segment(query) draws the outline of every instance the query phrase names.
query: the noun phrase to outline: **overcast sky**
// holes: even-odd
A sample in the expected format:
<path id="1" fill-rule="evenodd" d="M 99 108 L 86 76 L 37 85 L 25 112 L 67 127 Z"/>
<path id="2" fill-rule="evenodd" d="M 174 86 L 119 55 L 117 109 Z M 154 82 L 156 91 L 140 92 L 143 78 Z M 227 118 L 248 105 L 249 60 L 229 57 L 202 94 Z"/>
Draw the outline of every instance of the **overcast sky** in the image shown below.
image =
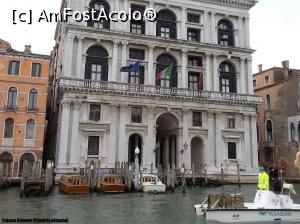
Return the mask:
<path id="1" fill-rule="evenodd" d="M 253 72 L 257 72 L 257 64 L 263 64 L 264 68 L 276 66 L 281 66 L 281 60 L 290 60 L 290 66 L 294 68 L 300 68 L 300 35 L 300 0 L 260 0 L 258 4 L 250 11 L 251 15 L 251 47 L 257 51 L 253 56 Z M 32 9 L 34 17 L 38 17 L 39 13 L 44 9 L 48 12 L 58 12 L 61 0 L 1 0 L 0 19 L 1 27 L 0 38 L 10 42 L 15 49 L 19 50 L 23 50 L 25 44 L 31 44 L 33 52 L 45 54 L 49 54 L 54 44 L 54 39 L 55 23 L 39 23 L 35 22 L 31 25 L 20 24 L 16 25 L 12 25 L 13 12 L 14 9 L 22 11 Z"/>

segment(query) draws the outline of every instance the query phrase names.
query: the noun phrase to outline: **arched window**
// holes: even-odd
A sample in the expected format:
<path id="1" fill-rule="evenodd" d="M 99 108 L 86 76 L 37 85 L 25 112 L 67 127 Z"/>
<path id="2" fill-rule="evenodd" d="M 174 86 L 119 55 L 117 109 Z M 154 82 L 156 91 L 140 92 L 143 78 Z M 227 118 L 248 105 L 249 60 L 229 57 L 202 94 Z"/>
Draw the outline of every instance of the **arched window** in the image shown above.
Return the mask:
<path id="1" fill-rule="evenodd" d="M 265 108 L 266 106 L 265 110 L 270 110 L 271 108 L 271 99 L 269 94 L 267 94 L 266 97 Z"/>
<path id="2" fill-rule="evenodd" d="M 5 152 L 0 155 L 0 162 L 2 165 L 2 172 L 3 176 L 11 176 L 12 167 L 13 157 L 10 153 L 6 152 Z M 1 176 L 0 178 L 1 180 Z"/>
<path id="3" fill-rule="evenodd" d="M 35 89 L 31 89 L 29 93 L 28 109 L 30 110 L 34 110 L 37 109 L 37 103 L 38 91 Z"/>
<path id="4" fill-rule="evenodd" d="M 237 91 L 236 77 L 236 73 L 234 68 L 232 64 L 227 62 L 222 62 L 219 67 L 220 71 L 220 78 L 219 82 L 220 86 L 220 90 L 221 92 L 230 93 L 236 93 Z"/>
<path id="5" fill-rule="evenodd" d="M 16 109 L 16 103 L 17 93 L 17 89 L 15 87 L 11 87 L 10 89 L 9 87 L 8 93 L 7 108 L 8 109 Z"/>
<path id="6" fill-rule="evenodd" d="M 97 18 L 101 12 L 102 11 L 104 10 L 107 16 L 109 14 L 110 8 L 109 4 L 106 1 L 102 0 L 92 0 L 90 3 L 90 10 L 94 9 L 96 11 L 95 16 Z M 90 27 L 100 28 L 105 29 L 110 29 L 110 21 L 108 20 L 102 19 L 101 21 L 97 21 L 91 20 L 86 24 Z"/>
<path id="7" fill-rule="evenodd" d="M 31 153 L 25 153 L 21 156 L 19 166 L 19 176 L 22 176 L 24 163 L 26 160 L 28 164 L 29 171 L 32 170 L 33 164 L 35 160 L 34 155 Z"/>
<path id="8" fill-rule="evenodd" d="M 270 120 L 269 119 L 266 123 L 266 135 L 267 133 L 266 138 L 266 142 L 273 142 L 273 138 L 272 127 L 273 129 L 272 125 L 272 121 Z"/>
<path id="9" fill-rule="evenodd" d="M 174 38 L 174 40 L 177 36 L 177 30 L 176 26 L 177 20 L 176 15 L 171 11 L 167 9 L 163 9 L 158 12 L 157 19 L 157 36 L 168 38 Z M 185 32 L 184 30 L 183 32 Z"/>
<path id="10" fill-rule="evenodd" d="M 31 119 L 27 121 L 26 126 L 26 137 L 24 138 L 29 139 L 34 139 L 35 131 L 35 121 Z"/>
<path id="11" fill-rule="evenodd" d="M 14 122 L 15 121 L 11 118 L 9 118 L 5 120 L 5 125 L 4 134 L 4 138 L 13 138 Z"/>
<path id="12" fill-rule="evenodd" d="M 108 55 L 107 50 L 100 46 L 93 46 L 87 50 L 87 56 L 85 70 L 85 79 L 91 80 L 102 81 L 107 81 L 108 79 Z"/>
<path id="13" fill-rule="evenodd" d="M 295 141 L 296 135 L 296 129 L 294 123 L 291 123 L 290 126 L 291 140 L 291 141 Z"/>
<path id="14" fill-rule="evenodd" d="M 227 46 L 234 46 L 234 31 L 233 26 L 230 21 L 224 20 L 220 20 L 218 24 L 218 42 L 220 45 Z"/>
<path id="15" fill-rule="evenodd" d="M 156 79 L 156 84 L 157 86 L 166 87 L 172 87 L 176 88 L 177 86 L 177 62 L 174 57 L 168 54 L 161 54 L 157 59 L 156 74 L 157 74 L 167 68 L 168 66 L 173 65 L 172 68 L 171 75 L 169 76 L 163 76 L 159 79 Z"/>

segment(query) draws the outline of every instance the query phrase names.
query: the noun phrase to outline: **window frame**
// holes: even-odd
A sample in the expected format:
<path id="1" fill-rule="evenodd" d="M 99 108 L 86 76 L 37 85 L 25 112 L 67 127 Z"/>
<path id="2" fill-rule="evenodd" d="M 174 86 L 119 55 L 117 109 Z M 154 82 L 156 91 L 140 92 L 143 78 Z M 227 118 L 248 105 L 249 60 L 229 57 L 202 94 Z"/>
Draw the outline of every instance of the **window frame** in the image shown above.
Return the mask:
<path id="1" fill-rule="evenodd" d="M 142 113 L 143 115 L 142 107 L 138 106 L 132 106 L 131 109 L 131 123 L 142 123 L 142 119 L 143 120 L 142 118 L 143 116 Z"/>
<path id="2" fill-rule="evenodd" d="M 97 122 L 101 120 L 101 104 L 92 103 L 90 104 L 89 105 L 89 121 L 93 121 Z M 99 110 L 99 115 L 98 113 L 97 115 L 98 111 L 95 111 L 97 109 L 100 109 Z M 94 112 L 93 110 L 92 112 L 92 107 L 94 107 L 95 107 L 95 108 L 93 108 Z M 99 107 L 97 108 L 96 108 L 96 106 Z"/>
<path id="3" fill-rule="evenodd" d="M 3 138 L 8 139 L 12 139 L 14 137 L 14 133 L 15 121 L 13 118 L 7 118 L 6 120 L 5 118 L 4 125 Z M 12 123 L 11 124 L 7 124 L 8 121 L 12 121 Z M 12 129 L 7 129 L 7 128 L 11 128 Z M 7 125 L 11 125 L 10 127 Z M 9 132 L 7 131 L 10 130 Z"/>
<path id="4" fill-rule="evenodd" d="M 99 156 L 100 151 L 99 147 L 100 149 L 100 136 L 94 136 L 90 135 L 92 136 L 88 136 L 88 143 L 87 156 L 90 157 L 95 157 Z M 97 138 L 97 141 L 93 141 L 91 140 L 96 140 Z M 94 145 L 91 145 L 92 144 Z M 96 146 L 98 147 L 95 147 Z"/>
<path id="5" fill-rule="evenodd" d="M 33 62 L 32 61 L 31 70 L 31 77 L 40 78 L 41 76 L 42 65 L 41 63 Z M 38 72 L 36 75 L 35 71 L 36 72 L 35 66 L 39 66 Z"/>
<path id="6" fill-rule="evenodd" d="M 11 87 L 8 89 L 7 98 L 7 109 L 11 109 L 15 110 L 17 106 L 18 91 L 16 87 Z"/>
<path id="7" fill-rule="evenodd" d="M 199 56 L 189 55 L 188 58 L 188 66 L 193 67 L 197 67 L 202 68 L 203 66 L 203 57 Z M 194 65 L 194 63 L 196 60 L 196 65 Z"/>
<path id="8" fill-rule="evenodd" d="M 8 71 L 8 75 L 13 75 L 18 76 L 20 75 L 20 71 L 21 63 L 19 60 L 10 60 L 9 63 Z M 14 73 L 12 73 L 13 64 L 16 63 L 17 63 L 18 67 L 18 70 L 14 71 Z"/>
<path id="9" fill-rule="evenodd" d="M 237 160 L 237 143 L 235 142 L 227 142 L 227 151 L 228 155 L 227 155 L 229 160 Z M 233 156 L 231 155 L 235 155 L 233 157 L 235 158 L 230 158 Z M 234 150 L 234 152 L 231 152 L 231 150 Z M 233 148 L 230 147 L 232 146 Z"/>
<path id="10" fill-rule="evenodd" d="M 30 90 L 28 94 L 28 104 L 27 106 L 28 110 L 37 110 L 38 106 L 38 90 L 33 88 L 33 89 Z M 33 92 L 34 91 L 36 92 Z"/>
<path id="11" fill-rule="evenodd" d="M 199 14 L 191 13 L 187 13 L 187 22 L 189 23 L 200 24 L 201 22 L 201 15 Z M 192 20 L 190 20 L 191 17 L 195 17 L 193 18 L 197 17 L 196 22 Z"/>
<path id="12" fill-rule="evenodd" d="M 234 115 L 228 115 L 227 118 L 227 128 L 230 129 L 235 129 L 236 127 L 236 120 Z"/>
<path id="13" fill-rule="evenodd" d="M 264 78 L 264 85 L 269 85 L 270 83 L 270 76 L 269 75 L 265 75 Z M 266 79 L 267 77 L 267 81 Z"/>
<path id="14" fill-rule="evenodd" d="M 26 140 L 31 140 L 35 139 L 36 127 L 36 121 L 32 119 L 30 119 L 26 121 L 26 124 L 25 137 Z M 28 134 L 28 130 L 29 132 L 28 125 L 29 127 L 29 122 L 34 122 L 32 123 L 31 124 L 33 129 L 30 131 L 32 131 L 32 136 L 30 135 L 29 137 Z"/>
<path id="15" fill-rule="evenodd" d="M 197 127 L 199 128 L 203 126 L 203 122 L 202 113 L 201 111 L 193 111 L 192 117 L 193 125 L 192 123 L 193 127 Z"/>
<path id="16" fill-rule="evenodd" d="M 201 42 L 201 31 L 200 29 L 192 28 L 187 28 L 187 40 L 193 42 Z M 194 35 L 191 35 L 192 34 Z"/>

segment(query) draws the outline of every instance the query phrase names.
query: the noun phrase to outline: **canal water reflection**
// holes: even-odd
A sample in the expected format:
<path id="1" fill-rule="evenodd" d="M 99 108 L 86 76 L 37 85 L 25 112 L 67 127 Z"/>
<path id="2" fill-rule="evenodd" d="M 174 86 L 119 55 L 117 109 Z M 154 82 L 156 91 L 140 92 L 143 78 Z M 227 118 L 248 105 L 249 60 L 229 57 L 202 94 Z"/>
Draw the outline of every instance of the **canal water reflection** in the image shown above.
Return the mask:
<path id="1" fill-rule="evenodd" d="M 50 197 L 23 198 L 19 198 L 19 188 L 12 188 L 0 191 L 0 218 L 30 218 L 68 218 L 70 223 L 80 224 L 87 223 L 124 224 L 130 224 L 134 223 L 149 224 L 205 224 L 206 222 L 203 217 L 197 217 L 193 209 L 193 205 L 202 202 L 208 194 L 212 193 L 221 192 L 221 188 L 200 188 L 198 185 L 196 188 L 188 187 L 186 194 L 182 194 L 181 188 L 177 188 L 174 194 L 170 193 L 162 195 L 157 195 L 141 193 L 123 194 L 110 195 L 106 194 L 66 195 L 59 192 L 57 187 Z M 246 202 L 252 202 L 256 191 L 256 185 L 242 185 L 242 191 L 244 194 Z M 294 197 L 294 203 L 300 203 L 300 195 Z M 300 194 L 300 185 L 296 185 L 296 191 Z"/>

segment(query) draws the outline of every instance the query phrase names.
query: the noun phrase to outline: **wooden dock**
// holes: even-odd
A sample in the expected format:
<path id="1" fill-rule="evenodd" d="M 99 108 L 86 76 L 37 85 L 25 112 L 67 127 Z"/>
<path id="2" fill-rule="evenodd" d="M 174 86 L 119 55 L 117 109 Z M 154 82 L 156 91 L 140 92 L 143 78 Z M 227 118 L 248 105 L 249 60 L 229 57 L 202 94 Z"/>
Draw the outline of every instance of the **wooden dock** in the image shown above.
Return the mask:
<path id="1" fill-rule="evenodd" d="M 47 163 L 46 170 L 40 170 L 37 162 L 34 163 L 32 167 L 30 166 L 29 165 L 27 161 L 25 161 L 24 164 L 22 177 L 20 191 L 20 197 L 27 196 L 25 197 L 32 196 L 42 196 L 49 195 L 51 192 L 53 188 L 53 171 L 54 171 L 52 162 L 51 161 L 47 161 Z"/>
<path id="2" fill-rule="evenodd" d="M 3 167 L 2 163 L 0 163 L 0 189 L 3 189 L 9 187 L 11 183 L 11 180 L 9 174 L 9 170 L 4 170 Z"/>

